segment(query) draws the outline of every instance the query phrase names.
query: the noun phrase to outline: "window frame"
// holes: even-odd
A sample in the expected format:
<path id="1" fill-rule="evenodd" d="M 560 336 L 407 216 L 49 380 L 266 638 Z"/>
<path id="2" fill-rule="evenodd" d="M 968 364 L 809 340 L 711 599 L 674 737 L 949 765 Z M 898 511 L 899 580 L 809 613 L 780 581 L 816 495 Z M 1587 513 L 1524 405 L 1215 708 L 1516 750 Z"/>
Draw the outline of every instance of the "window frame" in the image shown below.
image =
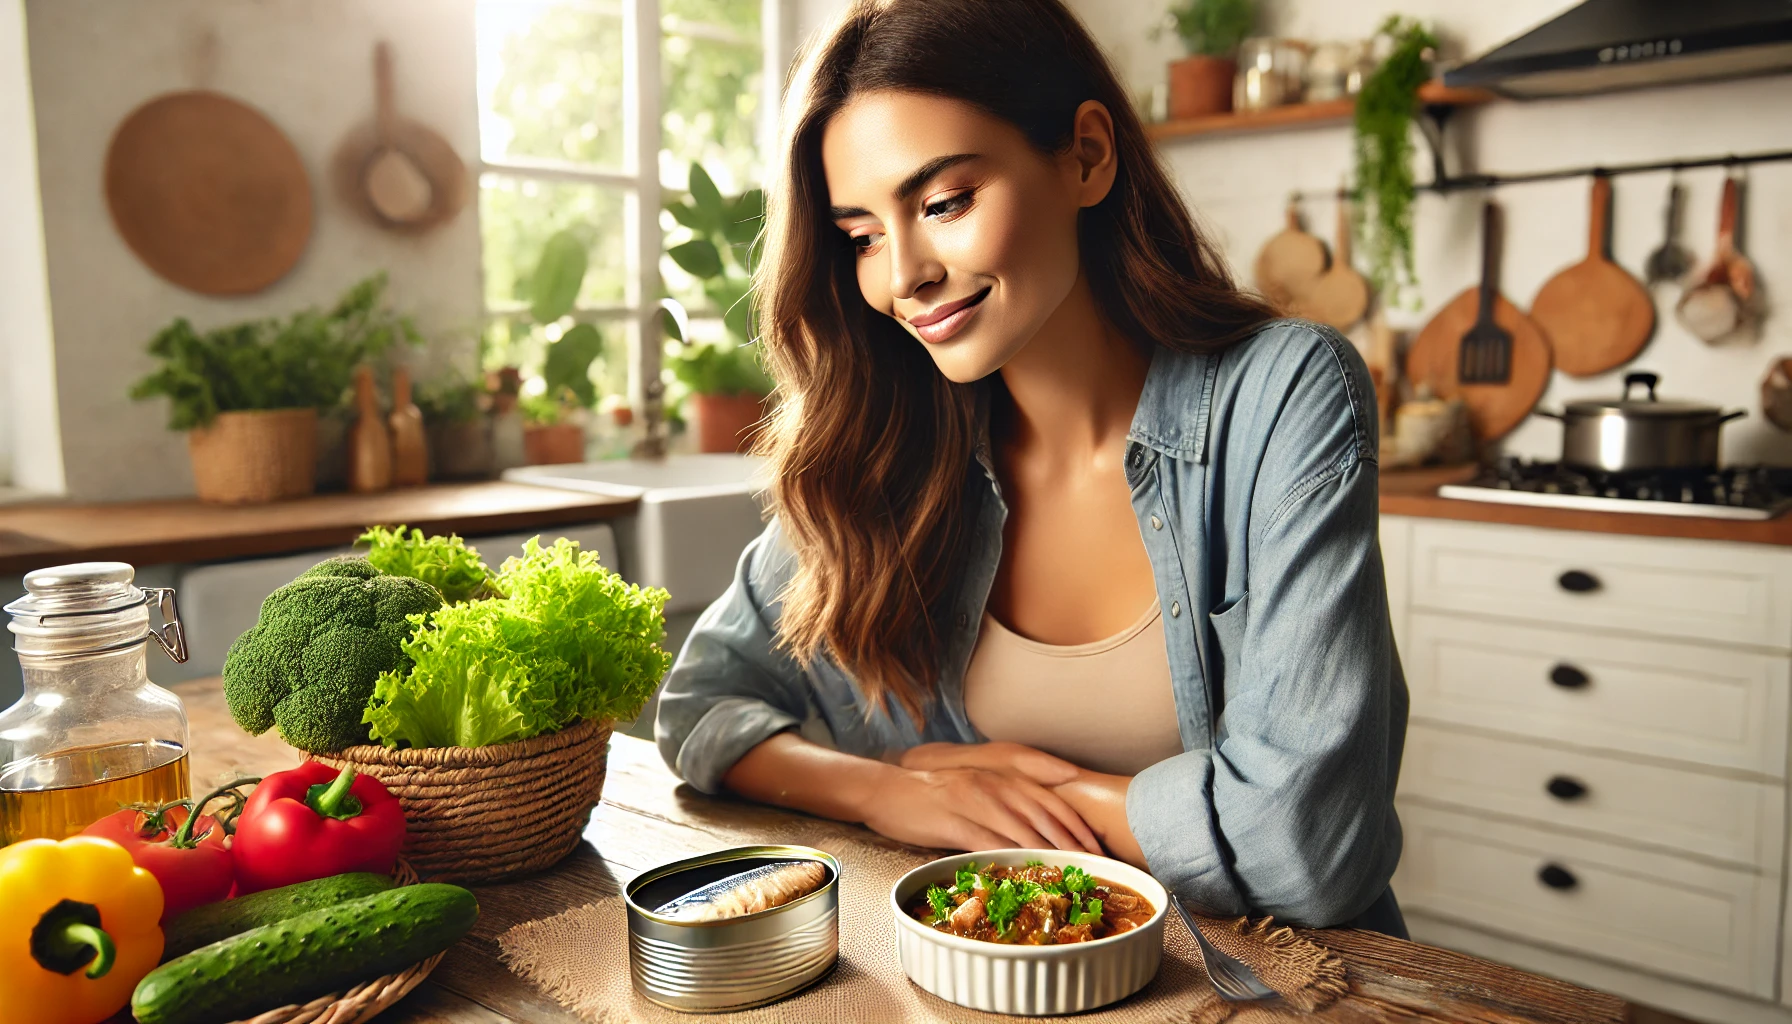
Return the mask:
<path id="1" fill-rule="evenodd" d="M 623 157 L 619 170 L 568 162 L 525 158 L 486 159 L 481 138 L 476 178 L 492 173 L 516 180 L 590 185 L 623 195 L 625 298 L 621 304 L 577 304 L 572 315 L 581 322 L 621 322 L 627 327 L 628 403 L 638 412 L 648 454 L 663 453 L 665 419 L 658 303 L 647 300 L 659 288 L 659 267 L 665 248 L 661 225 L 662 187 L 659 176 L 663 107 L 661 46 L 667 33 L 743 45 L 750 41 L 721 27 L 676 18 L 669 26 L 661 15 L 660 0 L 620 0 L 623 47 Z M 772 69 L 784 67 L 790 56 L 787 34 L 789 0 L 759 0 L 761 20 L 762 98 L 756 141 L 765 153 L 774 139 L 783 81 Z M 481 288 L 482 313 L 485 323 L 526 310 L 526 302 L 491 303 Z M 482 223 L 480 267 L 484 274 Z M 483 108 L 484 96 L 475 99 Z"/>

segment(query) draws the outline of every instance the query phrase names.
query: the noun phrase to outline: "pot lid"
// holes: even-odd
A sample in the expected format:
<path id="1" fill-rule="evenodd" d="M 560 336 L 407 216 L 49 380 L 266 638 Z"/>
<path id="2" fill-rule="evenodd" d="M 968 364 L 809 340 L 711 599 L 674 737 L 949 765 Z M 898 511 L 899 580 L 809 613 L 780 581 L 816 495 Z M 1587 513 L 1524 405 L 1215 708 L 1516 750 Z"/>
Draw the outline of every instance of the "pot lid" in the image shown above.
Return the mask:
<path id="1" fill-rule="evenodd" d="M 1628 417 L 1674 419 L 1699 418 L 1715 418 L 1724 415 L 1720 407 L 1698 402 L 1659 399 L 1656 394 L 1656 386 L 1659 380 L 1657 374 L 1637 372 L 1626 375 L 1623 396 L 1615 399 L 1584 399 L 1565 403 L 1566 414 L 1573 416 L 1621 415 Z M 1640 384 L 1647 388 L 1647 397 L 1631 398 L 1633 388 Z"/>

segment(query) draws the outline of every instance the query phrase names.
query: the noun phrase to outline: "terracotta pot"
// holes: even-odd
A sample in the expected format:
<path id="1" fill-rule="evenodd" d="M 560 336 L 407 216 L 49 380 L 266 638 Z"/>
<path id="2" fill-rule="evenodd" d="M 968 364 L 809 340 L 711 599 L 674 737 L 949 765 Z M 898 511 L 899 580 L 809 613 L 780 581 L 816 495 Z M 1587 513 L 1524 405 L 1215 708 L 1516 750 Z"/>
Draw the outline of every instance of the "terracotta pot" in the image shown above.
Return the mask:
<path id="1" fill-rule="evenodd" d="M 230 504 L 261 503 L 309 495 L 315 491 L 317 460 L 317 410 L 305 408 L 220 413 L 210 426 L 189 430 L 188 442 L 197 495 L 203 501 Z"/>
<path id="2" fill-rule="evenodd" d="M 459 422 L 435 422 L 428 425 L 428 454 L 430 459 L 432 479 L 482 479 L 494 476 L 495 466 L 491 419 L 483 414 L 473 419 Z"/>
<path id="3" fill-rule="evenodd" d="M 585 455 L 585 438 L 583 428 L 577 424 L 557 424 L 546 426 L 529 426 L 524 431 L 524 449 L 527 463 L 531 465 L 566 464 L 583 462 Z"/>
<path id="4" fill-rule="evenodd" d="M 696 424 L 699 451 L 705 453 L 746 452 L 757 432 L 756 427 L 767 411 L 765 397 L 750 394 L 730 395 L 693 394 L 690 399 Z"/>
<path id="5" fill-rule="evenodd" d="M 1185 119 L 1224 113 L 1232 109 L 1233 83 L 1237 68 L 1234 60 L 1205 56 L 1190 56 L 1169 64 L 1168 114 L 1171 119 Z"/>

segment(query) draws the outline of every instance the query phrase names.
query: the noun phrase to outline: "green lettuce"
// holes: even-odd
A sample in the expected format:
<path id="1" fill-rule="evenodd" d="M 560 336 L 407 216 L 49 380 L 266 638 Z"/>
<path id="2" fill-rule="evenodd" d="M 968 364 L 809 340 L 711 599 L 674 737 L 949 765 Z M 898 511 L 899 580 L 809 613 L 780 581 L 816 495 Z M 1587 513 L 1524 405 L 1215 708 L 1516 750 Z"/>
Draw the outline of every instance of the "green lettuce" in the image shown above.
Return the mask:
<path id="1" fill-rule="evenodd" d="M 531 539 L 520 558 L 507 559 L 496 578 L 496 589 L 506 596 L 451 605 L 430 614 L 411 617 L 416 630 L 402 648 L 414 664 L 408 674 L 392 671 L 381 674 L 363 719 L 375 739 L 390 747 L 487 746 L 553 732 L 582 719 L 620 720 L 636 716 L 671 663 L 663 647 L 665 590 L 630 585 L 600 564 L 596 555 L 563 538 L 547 549 Z"/>
<path id="2" fill-rule="evenodd" d="M 492 572 L 477 552 L 456 535 L 426 537 L 421 529 L 411 529 L 407 535 L 405 526 L 399 525 L 394 529 L 372 526 L 357 539 L 357 545 L 366 545 L 368 562 L 386 574 L 414 578 L 433 585 L 449 603 L 456 603 L 499 596 Z"/>

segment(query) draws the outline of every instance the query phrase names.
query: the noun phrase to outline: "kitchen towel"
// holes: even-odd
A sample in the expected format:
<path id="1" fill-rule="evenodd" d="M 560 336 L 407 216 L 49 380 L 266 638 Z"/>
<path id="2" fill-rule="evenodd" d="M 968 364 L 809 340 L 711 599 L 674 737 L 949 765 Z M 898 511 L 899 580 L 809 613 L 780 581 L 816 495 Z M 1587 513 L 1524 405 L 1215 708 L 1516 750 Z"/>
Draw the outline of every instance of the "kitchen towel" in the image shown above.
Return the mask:
<path id="1" fill-rule="evenodd" d="M 909 981 L 898 963 L 888 900 L 893 883 L 919 862 L 914 857 L 872 843 L 863 831 L 824 821 L 793 821 L 786 835 L 739 835 L 737 843 L 792 843 L 826 850 L 840 860 L 840 954 L 836 968 L 813 986 L 778 1003 L 717 1017 L 747 1024 L 847 1024 L 851 1022 L 917 1021 L 932 1024 L 979 1024 L 1013 1019 L 962 1008 L 926 993 Z M 1298 1019 L 1348 994 L 1343 961 L 1314 941 L 1266 919 L 1257 922 L 1203 919 L 1203 932 L 1211 943 L 1250 965 L 1285 998 L 1275 1005 L 1224 1003 L 1212 989 L 1193 939 L 1173 911 L 1166 916 L 1164 957 L 1158 976 L 1140 992 L 1110 1007 L 1069 1018 L 1038 1018 L 1094 1024 L 1259 1024 Z M 497 938 L 502 958 L 511 969 L 593 1024 L 687 1024 L 700 1018 L 662 1008 L 637 995 L 631 984 L 625 905 L 618 894 L 507 930 Z"/>

